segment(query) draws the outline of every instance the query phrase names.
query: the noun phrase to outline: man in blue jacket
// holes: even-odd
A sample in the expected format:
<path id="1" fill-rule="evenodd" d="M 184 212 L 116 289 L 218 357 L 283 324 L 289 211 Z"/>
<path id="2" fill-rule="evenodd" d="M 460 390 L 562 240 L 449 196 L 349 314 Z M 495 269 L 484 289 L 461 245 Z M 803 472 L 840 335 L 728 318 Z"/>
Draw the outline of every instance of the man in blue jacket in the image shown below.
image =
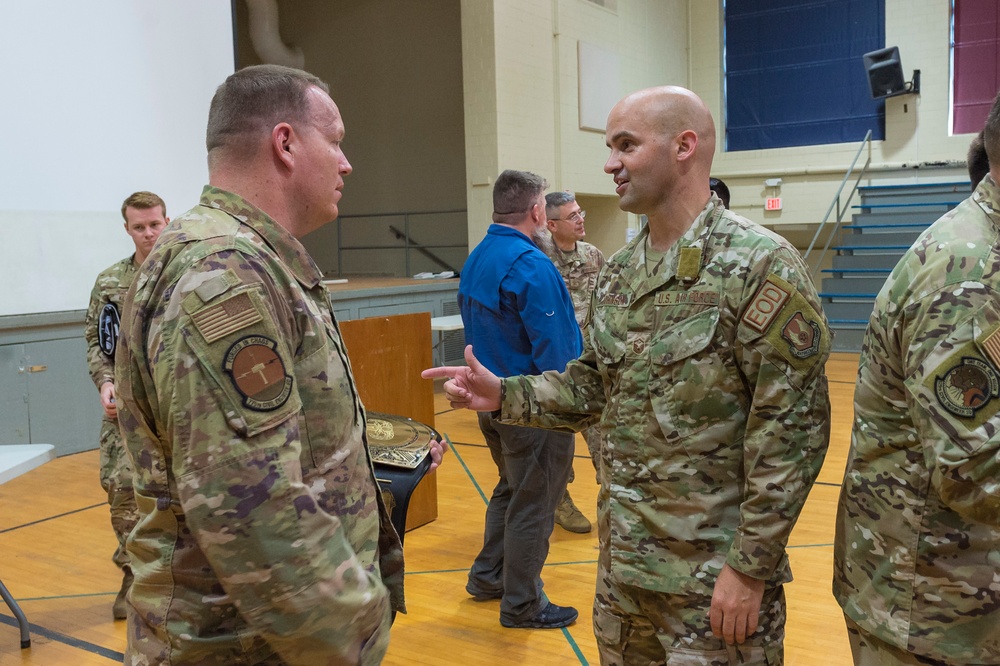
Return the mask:
<path id="1" fill-rule="evenodd" d="M 463 267 L 458 298 L 468 343 L 473 345 L 481 362 L 498 376 L 541 373 L 550 370 L 560 371 L 582 352 L 582 338 L 569 294 L 558 270 L 532 239 L 546 225 L 545 179 L 529 172 L 506 170 L 497 179 L 493 193 L 493 221 L 484 240 L 473 251 Z M 574 434 L 501 424 L 488 412 L 479 412 L 479 424 L 500 474 L 487 509 L 484 544 L 470 571 L 467 591 L 477 600 L 500 599 L 500 623 L 507 628 L 557 628 L 567 626 L 577 619 L 577 609 L 551 604 L 542 593 L 541 571 L 548 552 L 548 540 L 554 527 L 554 511 L 565 490 L 574 455 Z"/>

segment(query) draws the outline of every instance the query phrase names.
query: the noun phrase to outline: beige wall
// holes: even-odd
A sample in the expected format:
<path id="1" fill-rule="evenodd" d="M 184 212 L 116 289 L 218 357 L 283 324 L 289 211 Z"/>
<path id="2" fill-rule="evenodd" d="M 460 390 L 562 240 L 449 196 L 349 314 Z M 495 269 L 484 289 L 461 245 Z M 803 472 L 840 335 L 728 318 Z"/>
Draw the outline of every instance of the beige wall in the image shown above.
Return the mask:
<path id="1" fill-rule="evenodd" d="M 460 12 L 460 0 L 434 0 L 430 2 L 401 2 L 394 0 L 279 0 L 280 31 L 284 42 L 303 49 L 306 69 L 328 83 L 347 125 L 344 150 L 355 171 L 346 179 L 344 196 L 340 208 L 349 242 L 355 245 L 400 245 L 387 226 L 403 227 L 403 218 L 378 217 L 386 213 L 466 209 L 466 179 Z M 413 217 L 411 236 L 422 244 L 466 243 L 462 218 L 451 215 Z M 402 251 L 355 251 L 345 258 L 345 271 L 351 273 L 389 273 L 402 264 Z M 304 243 L 325 272 L 336 271 L 336 224 L 331 224 L 305 238 Z M 245 2 L 236 2 L 241 66 L 260 62 L 250 46 Z M 442 271 L 416 253 L 410 274 L 425 270 Z M 459 263 L 465 258 L 465 247 L 460 250 L 435 250 L 443 256 Z M 350 222 L 350 215 L 374 216 Z"/>
<path id="2" fill-rule="evenodd" d="M 873 178 L 861 184 L 948 181 L 965 179 L 964 157 L 972 135 L 950 136 L 949 109 L 949 3 L 942 0 L 886 0 L 886 46 L 898 46 L 907 80 L 915 69 L 921 70 L 921 94 L 896 97 L 886 101 L 886 140 L 872 143 Z M 724 179 L 732 190 L 734 210 L 752 219 L 776 227 L 799 244 L 812 233 L 805 225 L 820 222 L 861 142 L 716 154 L 713 173 Z M 724 118 L 722 110 L 721 2 L 691 2 L 691 32 L 700 37 L 691 44 L 691 86 L 710 106 L 717 121 L 719 146 L 724 146 Z M 782 212 L 764 212 L 764 198 L 777 194 L 783 198 Z M 958 169 L 912 168 L 920 163 L 964 161 Z M 778 192 L 764 187 L 764 179 L 781 176 L 783 183 Z"/>
<path id="3" fill-rule="evenodd" d="M 626 226 L 638 223 L 618 209 L 611 178 L 602 171 L 608 154 L 603 133 L 579 128 L 579 103 L 578 42 L 583 41 L 619 55 L 621 64 L 620 97 L 635 89 L 656 85 L 687 83 L 687 2 L 683 0 L 620 0 L 615 12 L 582 0 L 462 0 L 465 95 L 466 162 L 468 166 L 469 238 L 470 248 L 481 240 L 490 222 L 492 185 L 497 173 L 507 168 L 531 170 L 548 179 L 552 189 L 576 191 L 588 207 L 588 240 L 609 254 L 624 243 Z"/>

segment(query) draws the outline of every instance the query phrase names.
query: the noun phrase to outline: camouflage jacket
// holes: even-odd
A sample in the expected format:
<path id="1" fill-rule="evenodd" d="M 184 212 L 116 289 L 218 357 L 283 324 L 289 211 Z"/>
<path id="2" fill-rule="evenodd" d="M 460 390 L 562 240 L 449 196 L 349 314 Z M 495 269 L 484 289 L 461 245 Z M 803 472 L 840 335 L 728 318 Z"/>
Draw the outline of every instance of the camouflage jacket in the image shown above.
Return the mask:
<path id="1" fill-rule="evenodd" d="M 91 294 L 85 321 L 85 337 L 87 344 L 87 357 L 90 374 L 98 390 L 105 382 L 114 381 L 114 356 L 119 333 L 123 300 L 137 272 L 133 254 L 102 271 L 98 276 Z"/>
<path id="2" fill-rule="evenodd" d="M 540 246 L 554 263 L 562 276 L 571 297 L 577 322 L 582 329 L 586 323 L 592 294 L 595 289 L 598 275 L 605 262 L 604 256 L 598 248 L 586 242 L 578 241 L 574 250 L 567 252 L 561 250 L 552 242 Z"/>
<path id="3" fill-rule="evenodd" d="M 348 358 L 317 267 L 300 243 L 261 211 L 231 193 L 206 186 L 199 205 L 167 226 L 144 265 L 126 302 L 117 366 L 120 416 L 135 469 L 135 495 L 141 518 L 128 543 L 134 574 L 127 663 L 252 664 L 275 653 L 287 664 L 378 663 L 387 648 L 391 602 L 402 611 L 402 551 L 377 488 L 366 444 L 365 413 L 355 387 Z"/>
<path id="4" fill-rule="evenodd" d="M 504 379 L 502 417 L 514 423 L 579 430 L 600 413 L 602 485 L 597 504 L 602 555 L 615 581 L 655 591 L 709 596 L 723 564 L 774 585 L 791 580 L 784 546 L 825 456 L 829 435 L 829 402 L 824 367 L 830 345 L 828 327 L 801 256 L 784 239 L 724 209 L 714 196 L 687 232 L 648 270 L 645 262 L 648 227 L 609 260 L 597 282 L 584 353 L 561 373 Z"/>
<path id="5" fill-rule="evenodd" d="M 899 262 L 878 295 L 863 346 L 855 394 L 855 417 L 851 449 L 838 508 L 834 592 L 846 615 L 883 642 L 952 664 L 1000 664 L 1000 247 L 1000 190 L 991 178 L 985 178 L 970 197 L 927 229 Z"/>

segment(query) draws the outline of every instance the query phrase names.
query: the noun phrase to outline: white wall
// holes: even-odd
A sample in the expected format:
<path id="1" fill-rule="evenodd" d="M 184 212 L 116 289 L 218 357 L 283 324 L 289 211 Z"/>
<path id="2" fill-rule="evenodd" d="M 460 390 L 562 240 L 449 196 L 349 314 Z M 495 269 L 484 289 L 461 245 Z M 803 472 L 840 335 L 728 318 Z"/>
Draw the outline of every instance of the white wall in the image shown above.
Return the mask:
<path id="1" fill-rule="evenodd" d="M 133 0 L 34 0 L 19 2 L 5 0 L 0 8 L 0 62 L 5 63 L 4 102 L 0 106 L 0 125 L 5 129 L 0 144 L 0 227 L 4 234 L 0 249 L 0 315 L 85 309 L 96 273 L 134 250 L 119 212 L 122 200 L 135 190 L 152 190 L 165 198 L 170 216 L 194 206 L 207 177 L 204 136 L 209 101 L 215 89 L 234 68 L 231 13 L 229 0 L 171 0 L 167 2 L 137 2 Z"/>

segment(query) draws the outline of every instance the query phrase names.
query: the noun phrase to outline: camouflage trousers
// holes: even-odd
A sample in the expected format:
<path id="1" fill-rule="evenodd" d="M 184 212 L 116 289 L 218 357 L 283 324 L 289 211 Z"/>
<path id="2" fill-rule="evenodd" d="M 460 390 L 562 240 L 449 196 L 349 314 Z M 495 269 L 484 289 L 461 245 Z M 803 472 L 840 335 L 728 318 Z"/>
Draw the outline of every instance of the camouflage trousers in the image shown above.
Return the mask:
<path id="1" fill-rule="evenodd" d="M 966 665 L 966 661 L 949 662 L 929 657 L 924 657 L 889 644 L 868 634 L 849 618 L 845 617 L 853 659 L 855 666 L 953 666 Z"/>
<path id="2" fill-rule="evenodd" d="M 602 666 L 781 666 L 783 662 L 783 642 L 786 611 L 782 586 L 764 591 L 758 630 L 741 645 L 728 645 L 712 633 L 709 616 L 711 597 L 696 595 L 675 595 L 618 584 L 612 581 L 603 563 L 599 567 L 594 606 L 594 630 Z"/>
<path id="3" fill-rule="evenodd" d="M 592 426 L 581 432 L 586 444 L 596 471 L 600 469 L 600 450 L 601 436 L 599 426 Z M 568 483 L 572 483 L 575 479 L 575 470 L 571 467 Z M 600 483 L 599 477 L 597 482 Z"/>
<path id="4" fill-rule="evenodd" d="M 103 419 L 100 437 L 100 478 L 101 486 L 107 493 L 111 517 L 111 525 L 119 543 L 112 560 L 122 569 L 130 562 L 125 549 L 125 540 L 139 520 L 132 484 L 133 473 L 131 463 L 121 438 L 117 421 Z"/>

